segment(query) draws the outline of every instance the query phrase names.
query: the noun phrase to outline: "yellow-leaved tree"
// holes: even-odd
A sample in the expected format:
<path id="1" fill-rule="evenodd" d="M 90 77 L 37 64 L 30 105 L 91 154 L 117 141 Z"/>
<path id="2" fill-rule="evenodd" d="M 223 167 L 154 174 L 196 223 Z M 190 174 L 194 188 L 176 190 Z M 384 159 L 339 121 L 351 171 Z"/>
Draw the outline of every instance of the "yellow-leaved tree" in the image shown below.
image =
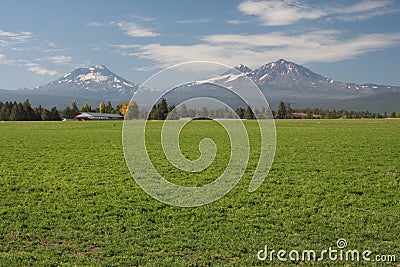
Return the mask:
<path id="1" fill-rule="evenodd" d="M 106 106 L 104 102 L 101 102 L 99 106 L 99 112 L 102 113 L 106 113 Z"/>
<path id="2" fill-rule="evenodd" d="M 138 119 L 139 113 L 139 108 L 137 104 L 133 101 L 128 101 L 122 105 L 120 109 L 120 113 L 126 118 L 124 119 Z"/>

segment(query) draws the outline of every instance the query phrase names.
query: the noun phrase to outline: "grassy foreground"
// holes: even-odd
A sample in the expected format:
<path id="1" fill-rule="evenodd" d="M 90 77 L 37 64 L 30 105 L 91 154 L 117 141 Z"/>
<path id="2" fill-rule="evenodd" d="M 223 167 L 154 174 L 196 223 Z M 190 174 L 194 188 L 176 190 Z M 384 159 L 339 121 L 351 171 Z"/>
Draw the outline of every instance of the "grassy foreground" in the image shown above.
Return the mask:
<path id="1" fill-rule="evenodd" d="M 396 255 L 397 262 L 388 264 L 395 267 L 400 263 L 400 120 L 277 120 L 277 149 L 272 169 L 264 183 L 258 190 L 250 194 L 247 189 L 257 162 L 257 134 L 255 122 L 246 121 L 253 152 L 246 173 L 237 186 L 223 198 L 211 204 L 196 208 L 182 208 L 170 206 L 156 201 L 139 188 L 126 167 L 121 142 L 122 122 L 0 122 L 0 266 L 17 266 L 34 265 L 39 266 L 88 265 L 209 266 L 295 265 L 289 262 L 283 263 L 277 260 L 261 262 L 257 258 L 257 252 L 267 246 L 272 249 L 297 250 L 313 249 L 319 251 L 336 246 L 336 239 L 345 238 L 349 249 L 370 250 L 375 254 Z M 150 122 L 149 138 L 154 141 L 149 143 L 150 155 L 160 171 L 176 183 L 191 185 L 209 182 L 210 175 L 221 171 L 227 159 L 219 155 L 209 171 L 183 181 L 178 178 L 183 176 L 167 163 L 159 151 L 157 133 L 162 123 Z M 220 152 L 226 150 L 227 135 L 212 122 L 197 121 L 182 132 L 182 150 L 190 158 L 198 157 L 197 140 L 208 135 L 214 136 Z M 372 265 L 365 262 L 326 262 L 298 262 L 297 265 L 333 266 Z"/>

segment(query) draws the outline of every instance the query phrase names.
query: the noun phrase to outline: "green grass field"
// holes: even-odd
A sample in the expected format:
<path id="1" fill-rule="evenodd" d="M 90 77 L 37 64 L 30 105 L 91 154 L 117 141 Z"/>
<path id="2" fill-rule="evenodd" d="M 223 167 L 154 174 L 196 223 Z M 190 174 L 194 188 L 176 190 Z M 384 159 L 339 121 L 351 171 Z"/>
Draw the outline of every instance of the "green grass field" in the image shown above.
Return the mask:
<path id="1" fill-rule="evenodd" d="M 397 262 L 388 263 L 389 266 L 398 266 L 400 258 L 400 120 L 288 120 L 276 121 L 277 137 L 277 149 L 273 166 L 263 185 L 253 193 L 248 193 L 248 187 L 257 162 L 257 145 L 259 141 L 254 121 L 246 121 L 252 147 L 252 155 L 245 175 L 231 192 L 216 202 L 196 208 L 180 208 L 160 203 L 149 196 L 135 183 L 125 164 L 121 141 L 122 122 L 0 122 L 0 266 L 55 266 L 110 265 L 133 266 L 139 265 L 158 266 L 233 266 L 276 265 L 351 266 L 359 265 L 372 266 L 372 262 L 301 262 L 259 261 L 256 253 L 266 245 L 275 250 L 308 249 L 321 250 L 336 246 L 336 239 L 346 238 L 349 249 L 371 250 L 373 254 L 396 255 Z M 158 131 L 162 122 L 151 122 L 149 126 L 149 152 L 159 171 L 173 182 L 188 185 L 205 184 L 211 176 L 222 171 L 227 159 L 219 154 L 210 169 L 184 180 L 185 176 L 168 164 L 159 152 Z M 227 150 L 227 135 L 214 122 L 199 121 L 191 123 L 182 133 L 182 151 L 192 160 L 198 156 L 197 141 L 208 135 L 214 137 L 220 152 Z"/>

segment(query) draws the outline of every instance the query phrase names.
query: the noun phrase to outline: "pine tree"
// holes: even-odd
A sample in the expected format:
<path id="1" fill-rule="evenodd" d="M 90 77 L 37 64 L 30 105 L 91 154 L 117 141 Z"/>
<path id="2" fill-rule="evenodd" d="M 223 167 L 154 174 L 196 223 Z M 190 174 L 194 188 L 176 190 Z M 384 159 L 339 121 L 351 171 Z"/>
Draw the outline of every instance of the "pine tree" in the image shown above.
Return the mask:
<path id="1" fill-rule="evenodd" d="M 10 113 L 9 118 L 10 121 L 16 121 L 20 120 L 19 117 L 18 111 L 17 109 L 17 105 L 13 105 L 13 106 Z"/>
<path id="2" fill-rule="evenodd" d="M 245 112 L 244 113 L 244 119 L 255 119 L 255 116 L 250 106 L 247 106 L 247 108 Z"/>
<path id="3" fill-rule="evenodd" d="M 157 119 L 160 120 L 165 120 L 167 118 L 168 112 L 168 106 L 167 102 L 165 98 L 163 98 L 159 104 L 157 106 Z"/>
<path id="4" fill-rule="evenodd" d="M 26 114 L 26 120 L 31 121 L 37 120 L 36 119 L 36 118 L 34 110 L 33 110 L 29 101 L 30 100 L 26 100 L 23 104 L 24 113 Z"/>
<path id="5" fill-rule="evenodd" d="M 80 112 L 91 112 L 91 107 L 88 102 L 85 102 L 83 106 L 82 106 L 80 110 L 82 111 Z"/>
<path id="6" fill-rule="evenodd" d="M 105 107 L 105 113 L 115 113 L 115 111 L 113 107 L 112 106 L 111 102 L 109 101 L 108 101 L 106 106 Z"/>
<path id="7" fill-rule="evenodd" d="M 49 120 L 53 121 L 57 121 L 61 120 L 60 114 L 59 113 L 56 107 L 54 106 L 49 113 Z"/>
<path id="8" fill-rule="evenodd" d="M 285 103 L 281 101 L 279 104 L 277 114 L 278 114 L 278 118 L 281 119 L 287 118 L 286 117 L 287 113 Z"/>
<path id="9" fill-rule="evenodd" d="M 199 115 L 202 117 L 208 117 L 208 111 L 207 107 L 203 106 L 199 112 Z"/>
<path id="10" fill-rule="evenodd" d="M 153 107 L 150 112 L 148 116 L 148 119 L 151 120 L 157 120 L 157 109 L 156 105 L 153 105 Z"/>
<path id="11" fill-rule="evenodd" d="M 0 114 L 0 119 L 3 121 L 8 121 L 10 116 L 11 111 L 9 106 L 8 102 L 6 102 L 1 109 Z"/>
<path id="12" fill-rule="evenodd" d="M 36 120 L 40 121 L 41 119 L 42 121 L 42 115 L 43 109 L 40 104 L 36 109 L 35 107 L 35 114 Z"/>
<path id="13" fill-rule="evenodd" d="M 182 104 L 179 111 L 179 117 L 182 118 L 188 117 L 188 109 L 186 105 L 184 104 Z"/>
<path id="14" fill-rule="evenodd" d="M 70 119 L 74 116 L 70 107 L 67 106 L 62 112 L 61 115 L 61 117 L 66 119 Z"/>
<path id="15" fill-rule="evenodd" d="M 168 112 L 168 117 L 170 120 L 174 120 L 178 119 L 178 113 L 176 107 L 175 109 L 175 105 L 171 105 L 170 107 L 169 105 Z"/>
<path id="16" fill-rule="evenodd" d="M 240 119 L 243 119 L 245 115 L 245 111 L 244 109 L 240 107 L 241 108 L 237 108 L 235 112 L 236 112 L 236 113 Z"/>

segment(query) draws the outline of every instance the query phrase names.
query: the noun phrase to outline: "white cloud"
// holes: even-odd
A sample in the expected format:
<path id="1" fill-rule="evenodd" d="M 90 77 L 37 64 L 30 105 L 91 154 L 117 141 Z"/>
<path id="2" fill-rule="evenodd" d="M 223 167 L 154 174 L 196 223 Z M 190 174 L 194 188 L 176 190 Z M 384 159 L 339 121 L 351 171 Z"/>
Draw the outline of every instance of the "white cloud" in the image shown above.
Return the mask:
<path id="1" fill-rule="evenodd" d="M 135 23 L 131 22 L 121 21 L 122 22 L 117 22 L 116 25 L 122 30 L 129 36 L 134 37 L 155 37 L 161 35 L 155 32 L 151 29 L 146 28 L 142 27 Z M 116 24 L 113 21 L 111 24 Z"/>
<path id="2" fill-rule="evenodd" d="M 143 21 L 146 22 L 153 21 L 157 20 L 155 18 L 151 17 L 144 16 L 136 14 L 129 14 L 123 17 L 125 17 L 131 19 Z"/>
<path id="3" fill-rule="evenodd" d="M 58 74 L 58 72 L 54 70 L 50 70 L 42 67 L 39 65 L 35 63 L 31 63 L 29 62 L 24 65 L 28 68 L 29 72 L 30 71 L 40 75 L 48 75 L 53 76 Z"/>
<path id="4" fill-rule="evenodd" d="M 209 18 L 202 18 L 200 19 L 195 19 L 181 20 L 175 21 L 175 23 L 182 24 L 199 23 L 205 23 L 210 22 L 213 20 Z"/>
<path id="5" fill-rule="evenodd" d="M 12 32 L 8 31 L 0 30 L 0 37 L 3 44 L 8 43 L 24 43 L 28 41 L 29 39 L 33 38 L 33 36 L 31 32 L 25 32 L 27 31 L 21 32 Z"/>
<path id="6" fill-rule="evenodd" d="M 142 45 L 132 44 L 113 44 L 109 46 L 121 49 L 128 49 L 137 48 L 141 46 Z"/>
<path id="7" fill-rule="evenodd" d="M 213 35 L 201 37 L 201 40 L 205 43 L 189 45 L 173 45 L 151 44 L 141 46 L 136 48 L 135 52 L 124 54 L 127 55 L 152 60 L 163 66 L 167 66 L 178 63 L 190 61 L 211 61 L 220 62 L 232 66 L 241 63 L 248 65 L 252 67 L 256 67 L 279 58 L 284 58 L 295 61 L 299 63 L 324 62 L 332 62 L 344 60 L 374 51 L 394 46 L 400 44 L 400 33 L 386 34 L 366 34 L 357 36 L 350 38 L 346 38 L 340 31 L 330 30 L 321 30 L 292 35 L 288 35 L 282 32 L 275 32 L 267 34 L 246 35 L 228 34 Z"/>
<path id="8" fill-rule="evenodd" d="M 53 47 L 54 48 L 58 46 L 54 43 L 47 40 L 45 41 L 46 43 L 49 47 Z"/>
<path id="9" fill-rule="evenodd" d="M 144 72 L 157 70 L 160 67 L 158 66 L 144 66 L 142 67 L 135 67 L 134 70 L 137 71 L 142 71 Z"/>
<path id="10" fill-rule="evenodd" d="M 272 26 L 283 25 L 290 25 L 302 20 L 312 20 L 324 18 L 328 20 L 341 20 L 345 21 L 364 20 L 377 16 L 394 12 L 398 12 L 398 10 L 391 7 L 393 2 L 389 0 L 374 0 L 366 1 L 364 0 L 356 4 L 347 6 L 340 5 L 334 6 L 314 6 L 302 2 L 298 0 L 285 0 L 281 1 L 275 0 L 263 1 L 258 2 L 252 1 L 247 1 L 243 2 L 238 5 L 238 10 L 246 15 L 254 16 L 264 25 Z M 240 20 L 234 20 L 233 22 L 238 24 Z"/>
<path id="11" fill-rule="evenodd" d="M 90 21 L 92 22 L 87 22 L 86 25 L 88 27 L 99 27 L 103 26 L 103 23 L 94 21 Z"/>
<path id="12" fill-rule="evenodd" d="M 310 19 L 317 19 L 326 15 L 327 15 L 326 11 L 303 4 L 295 0 L 287 0 L 281 1 L 274 0 L 270 1 L 264 1 L 258 2 L 250 1 L 246 1 L 238 5 L 238 10 L 247 15 L 251 15 L 255 16 L 265 25 L 288 25 L 293 23 L 299 20 Z"/>
<path id="13" fill-rule="evenodd" d="M 69 56 L 57 55 L 59 56 L 53 56 L 43 57 L 36 60 L 43 61 L 48 61 L 58 65 L 66 64 L 71 62 L 72 58 Z"/>
<path id="14" fill-rule="evenodd" d="M 244 24 L 253 23 L 255 22 L 251 20 L 241 20 L 233 19 L 235 20 L 231 20 L 225 21 L 229 24 L 234 25 Z"/>
<path id="15" fill-rule="evenodd" d="M 364 1 L 359 3 L 352 6 L 350 6 L 338 8 L 334 11 L 337 13 L 351 14 L 355 13 L 366 12 L 373 10 L 379 9 L 380 8 L 384 8 L 391 5 L 392 1 L 385 0 L 382 0 L 378 1 Z"/>

